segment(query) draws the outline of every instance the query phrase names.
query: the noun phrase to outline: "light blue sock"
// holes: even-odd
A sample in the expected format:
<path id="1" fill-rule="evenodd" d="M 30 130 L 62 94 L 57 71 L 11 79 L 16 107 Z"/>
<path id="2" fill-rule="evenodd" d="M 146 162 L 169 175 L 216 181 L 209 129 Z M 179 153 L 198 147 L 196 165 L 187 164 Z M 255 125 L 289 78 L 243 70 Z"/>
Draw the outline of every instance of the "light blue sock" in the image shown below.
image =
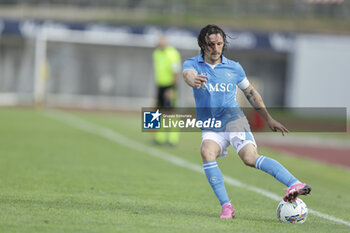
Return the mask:
<path id="1" fill-rule="evenodd" d="M 212 161 L 203 163 L 204 171 L 206 175 L 207 179 L 211 186 L 215 194 L 219 200 L 222 206 L 230 202 L 225 188 L 223 176 L 217 164 L 216 160 Z"/>
<path id="2" fill-rule="evenodd" d="M 289 187 L 294 184 L 298 182 L 299 182 L 287 169 L 278 162 L 276 160 L 263 156 L 259 156 L 255 163 L 255 168 L 259 169 L 268 173 L 274 177 L 279 181 Z"/>

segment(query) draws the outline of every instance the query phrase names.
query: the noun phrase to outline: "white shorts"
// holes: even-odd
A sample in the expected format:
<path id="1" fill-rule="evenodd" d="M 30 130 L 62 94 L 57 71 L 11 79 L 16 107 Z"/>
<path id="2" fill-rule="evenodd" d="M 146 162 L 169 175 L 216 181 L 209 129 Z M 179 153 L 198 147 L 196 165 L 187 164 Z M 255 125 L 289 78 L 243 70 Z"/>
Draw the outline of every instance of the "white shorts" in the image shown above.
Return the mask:
<path id="1" fill-rule="evenodd" d="M 246 118 L 244 117 L 235 120 L 228 123 L 224 132 L 202 131 L 202 142 L 209 139 L 215 141 L 219 145 L 221 150 L 218 158 L 224 158 L 227 154 L 228 148 L 230 144 L 234 147 L 237 153 L 246 145 L 250 143 L 257 147 L 255 140 L 251 132 L 249 124 Z"/>

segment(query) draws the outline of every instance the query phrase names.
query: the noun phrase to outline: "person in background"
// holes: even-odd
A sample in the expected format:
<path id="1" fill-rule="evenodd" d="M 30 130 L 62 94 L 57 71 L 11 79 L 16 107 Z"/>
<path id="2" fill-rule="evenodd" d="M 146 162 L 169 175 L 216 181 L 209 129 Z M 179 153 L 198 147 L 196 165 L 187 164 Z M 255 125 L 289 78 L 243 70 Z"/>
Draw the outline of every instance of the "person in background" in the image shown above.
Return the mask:
<path id="1" fill-rule="evenodd" d="M 168 45 L 166 36 L 160 36 L 158 42 L 157 47 L 153 53 L 153 62 L 154 66 L 155 80 L 157 87 L 157 99 L 156 108 L 164 108 L 170 113 L 173 108 L 176 107 L 177 94 L 176 90 L 177 90 L 178 81 L 181 69 L 181 58 L 179 52 L 173 47 Z M 156 144 L 163 145 L 167 143 L 173 146 L 177 145 L 179 141 L 179 132 L 173 132 L 156 132 L 155 140 Z"/>

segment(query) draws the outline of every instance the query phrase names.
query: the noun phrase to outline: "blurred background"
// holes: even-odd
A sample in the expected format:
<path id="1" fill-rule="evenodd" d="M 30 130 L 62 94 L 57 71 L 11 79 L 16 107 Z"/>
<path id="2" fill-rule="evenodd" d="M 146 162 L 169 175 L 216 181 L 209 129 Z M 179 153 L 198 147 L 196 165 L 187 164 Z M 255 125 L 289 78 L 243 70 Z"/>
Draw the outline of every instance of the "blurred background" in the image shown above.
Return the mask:
<path id="1" fill-rule="evenodd" d="M 347 89 L 350 83 L 350 1 L 344 0 L 268 0 L 264 1 L 252 0 L 110 0 L 93 1 L 89 0 L 0 0 L 0 105 L 31 105 L 96 109 L 138 110 L 142 107 L 153 106 L 156 95 L 152 57 L 159 35 L 165 34 L 170 44 L 179 50 L 182 60 L 199 54 L 196 37 L 200 29 L 207 24 L 216 24 L 224 28 L 230 36 L 228 48 L 225 55 L 229 58 L 240 62 L 244 68 L 248 77 L 258 88 L 268 106 L 301 107 L 350 107 L 350 93 Z M 184 82 L 180 82 L 178 107 L 194 106 L 191 90 Z"/>

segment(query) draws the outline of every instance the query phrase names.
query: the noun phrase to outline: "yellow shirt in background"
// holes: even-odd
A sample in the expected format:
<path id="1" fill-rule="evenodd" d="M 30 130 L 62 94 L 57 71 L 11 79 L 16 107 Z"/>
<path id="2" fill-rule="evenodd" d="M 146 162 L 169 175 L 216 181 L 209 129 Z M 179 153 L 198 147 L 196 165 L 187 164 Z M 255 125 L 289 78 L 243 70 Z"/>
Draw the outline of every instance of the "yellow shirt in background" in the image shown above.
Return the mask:
<path id="1" fill-rule="evenodd" d="M 174 73 L 179 73 L 181 66 L 181 60 L 179 52 L 174 48 L 170 46 L 169 46 L 162 50 L 158 48 L 154 50 L 153 54 L 153 58 L 155 74 L 155 79 L 156 83 L 159 87 L 163 87 L 170 86 L 174 84 Z"/>

